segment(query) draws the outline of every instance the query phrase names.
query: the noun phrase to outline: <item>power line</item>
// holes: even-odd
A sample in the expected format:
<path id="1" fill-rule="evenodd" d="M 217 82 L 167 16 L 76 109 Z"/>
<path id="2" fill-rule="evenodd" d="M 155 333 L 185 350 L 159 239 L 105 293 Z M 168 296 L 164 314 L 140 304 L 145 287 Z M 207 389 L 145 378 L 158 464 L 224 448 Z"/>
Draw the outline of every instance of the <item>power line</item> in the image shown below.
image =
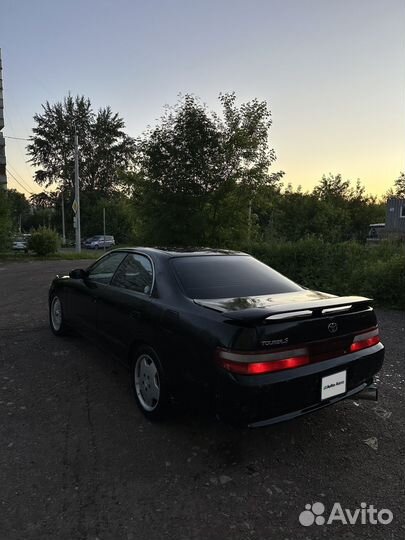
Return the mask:
<path id="1" fill-rule="evenodd" d="M 25 181 L 21 174 L 9 163 L 8 162 L 8 167 L 11 168 L 14 173 L 15 174 L 19 177 L 20 181 L 29 189 L 33 187 L 35 188 L 34 184 L 31 186 L 30 187 L 28 181 Z M 30 181 L 31 183 L 31 180 Z"/>
<path id="2" fill-rule="evenodd" d="M 29 175 L 31 172 L 29 169 L 25 160 L 25 157 L 23 153 L 21 148 L 21 144 L 18 144 L 14 147 L 18 149 L 18 151 L 22 157 L 23 158 L 24 166 Z M 16 142 L 23 141 L 29 141 L 30 139 L 20 137 L 10 136 L 6 136 L 9 140 L 14 141 L 18 141 Z M 10 121 L 11 123 L 11 119 L 10 117 Z M 14 129 L 13 132 L 15 133 Z"/>
<path id="3" fill-rule="evenodd" d="M 19 137 L 8 136 L 4 136 L 4 138 L 16 140 L 26 141 L 30 141 L 31 139 Z"/>
<path id="4" fill-rule="evenodd" d="M 13 179 L 24 191 L 30 195 L 32 195 L 32 193 L 24 186 L 23 185 L 11 172 L 8 168 L 6 168 L 8 175 L 10 175 Z"/>
<path id="5" fill-rule="evenodd" d="M 25 187 L 28 191 L 31 189 L 32 189 L 24 179 L 13 166 L 12 167 L 10 163 L 7 164 L 9 165 L 7 165 L 10 170 L 11 167 L 11 172 L 9 169 L 10 174 L 17 175 L 19 179 L 19 180 Z"/>
<path id="6" fill-rule="evenodd" d="M 7 172 L 17 183 L 20 187 L 30 195 L 34 194 L 27 189 L 27 188 L 23 186 L 17 178 L 11 172 L 8 168 L 7 166 L 6 168 Z"/>

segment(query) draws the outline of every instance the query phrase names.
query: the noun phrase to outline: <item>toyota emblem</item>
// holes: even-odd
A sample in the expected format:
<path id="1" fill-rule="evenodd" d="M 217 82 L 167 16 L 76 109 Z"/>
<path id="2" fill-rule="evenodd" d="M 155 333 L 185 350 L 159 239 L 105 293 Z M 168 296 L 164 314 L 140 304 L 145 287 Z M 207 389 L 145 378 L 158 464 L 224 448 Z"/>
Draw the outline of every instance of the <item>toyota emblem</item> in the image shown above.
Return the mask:
<path id="1" fill-rule="evenodd" d="M 338 326 L 336 322 L 332 322 L 328 325 L 328 329 L 330 333 L 336 333 L 338 329 Z"/>

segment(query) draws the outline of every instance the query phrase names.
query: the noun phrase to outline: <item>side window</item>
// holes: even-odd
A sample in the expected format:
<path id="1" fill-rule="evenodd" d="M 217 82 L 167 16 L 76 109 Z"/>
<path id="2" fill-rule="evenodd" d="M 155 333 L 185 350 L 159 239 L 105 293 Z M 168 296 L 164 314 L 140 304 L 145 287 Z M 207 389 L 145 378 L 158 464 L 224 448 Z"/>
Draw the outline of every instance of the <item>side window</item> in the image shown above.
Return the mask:
<path id="1" fill-rule="evenodd" d="M 101 283 L 105 284 L 109 284 L 112 277 L 120 264 L 127 255 L 125 252 L 120 252 L 116 253 L 113 253 L 104 257 L 97 263 L 92 267 L 89 273 L 88 279 Z"/>
<path id="2" fill-rule="evenodd" d="M 116 273 L 112 282 L 111 285 L 118 287 L 124 288 L 141 293 L 149 294 L 151 291 L 153 280 L 153 270 L 150 260 L 145 256 L 138 254 L 129 254 L 123 262 Z"/>

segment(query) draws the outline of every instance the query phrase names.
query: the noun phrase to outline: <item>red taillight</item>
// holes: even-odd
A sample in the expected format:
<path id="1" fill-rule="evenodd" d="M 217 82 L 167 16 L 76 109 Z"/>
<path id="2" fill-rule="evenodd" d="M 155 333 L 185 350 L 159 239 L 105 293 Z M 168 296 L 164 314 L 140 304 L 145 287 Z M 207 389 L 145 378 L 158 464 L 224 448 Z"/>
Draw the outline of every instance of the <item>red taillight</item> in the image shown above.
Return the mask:
<path id="1" fill-rule="evenodd" d="M 346 346 L 340 350 L 331 349 L 321 354 L 317 354 L 313 347 L 309 346 L 309 350 L 306 348 L 301 348 L 286 350 L 275 352 L 251 352 L 233 351 L 226 349 L 218 348 L 216 352 L 216 362 L 222 368 L 232 373 L 244 375 L 256 375 L 269 373 L 296 368 L 313 362 L 317 362 L 372 347 L 380 342 L 378 326 L 354 337 L 353 341 L 349 349 Z"/>
<path id="2" fill-rule="evenodd" d="M 269 373 L 298 367 L 309 363 L 309 356 L 306 349 L 298 349 L 276 353 L 250 353 L 236 352 L 220 349 L 217 350 L 217 363 L 224 369 L 230 372 L 245 375 L 253 375 Z"/>
<path id="3" fill-rule="evenodd" d="M 350 352 L 354 352 L 362 350 L 373 346 L 379 343 L 380 341 L 379 333 L 378 328 L 376 328 L 368 332 L 355 336 L 353 342 L 350 347 Z"/>

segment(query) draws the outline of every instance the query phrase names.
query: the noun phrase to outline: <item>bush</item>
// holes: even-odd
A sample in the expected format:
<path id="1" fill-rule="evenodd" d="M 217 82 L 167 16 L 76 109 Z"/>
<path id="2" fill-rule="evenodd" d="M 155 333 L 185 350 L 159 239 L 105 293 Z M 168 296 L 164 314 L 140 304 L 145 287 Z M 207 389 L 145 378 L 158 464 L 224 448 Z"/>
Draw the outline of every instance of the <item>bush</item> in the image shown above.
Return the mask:
<path id="1" fill-rule="evenodd" d="M 360 294 L 374 298 L 380 304 L 405 309 L 405 255 L 398 253 L 386 259 L 373 257 L 363 267 L 355 268 L 351 277 L 351 281 Z"/>
<path id="2" fill-rule="evenodd" d="M 394 242 L 384 242 L 375 248 L 354 242 L 336 243 L 330 243 L 314 238 L 307 238 L 294 242 L 276 242 L 254 245 L 249 249 L 243 249 L 301 285 L 318 290 L 340 295 L 363 295 L 375 299 L 376 304 L 405 309 L 405 253 L 404 246 Z"/>
<path id="3" fill-rule="evenodd" d="M 29 240 L 28 245 L 28 249 L 33 251 L 40 256 L 44 256 L 52 254 L 58 251 L 59 243 L 59 238 L 56 232 L 51 229 L 44 227 L 42 227 L 33 232 Z"/>

